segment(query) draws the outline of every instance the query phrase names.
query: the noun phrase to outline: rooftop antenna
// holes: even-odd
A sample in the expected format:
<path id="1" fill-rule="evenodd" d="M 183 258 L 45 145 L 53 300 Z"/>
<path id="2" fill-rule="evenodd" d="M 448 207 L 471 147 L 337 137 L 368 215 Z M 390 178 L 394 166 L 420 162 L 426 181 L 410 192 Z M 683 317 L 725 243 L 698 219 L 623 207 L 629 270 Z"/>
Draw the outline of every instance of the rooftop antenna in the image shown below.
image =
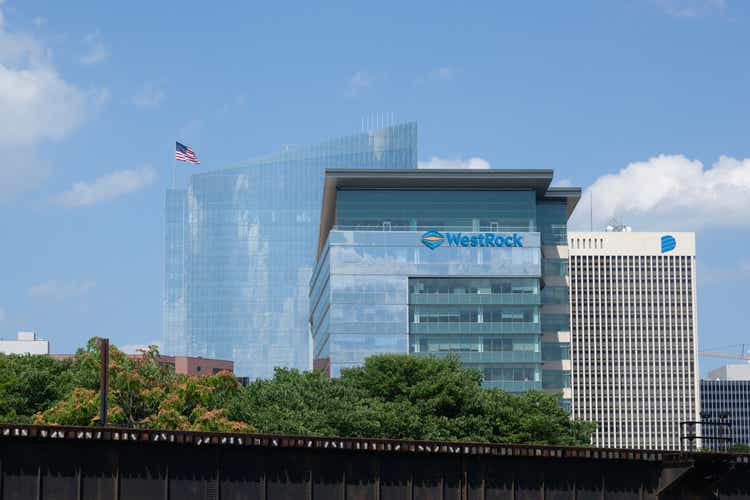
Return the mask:
<path id="1" fill-rule="evenodd" d="M 590 232 L 593 232 L 593 190 L 591 190 L 590 193 Z"/>
<path id="2" fill-rule="evenodd" d="M 618 220 L 616 216 L 611 217 L 607 226 L 605 230 L 608 232 L 629 232 L 633 229 L 620 220 Z"/>

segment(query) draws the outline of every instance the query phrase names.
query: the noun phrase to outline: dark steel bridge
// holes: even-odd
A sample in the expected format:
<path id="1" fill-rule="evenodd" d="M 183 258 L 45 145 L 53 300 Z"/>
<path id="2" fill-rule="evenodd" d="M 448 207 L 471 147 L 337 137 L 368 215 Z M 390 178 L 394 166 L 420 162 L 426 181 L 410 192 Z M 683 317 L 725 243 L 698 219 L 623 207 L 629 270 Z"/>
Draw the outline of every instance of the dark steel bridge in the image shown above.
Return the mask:
<path id="1" fill-rule="evenodd" d="M 0 499 L 64 500 L 231 499 L 377 500 L 606 499 L 750 499 L 750 454 L 657 452 L 634 450 L 339 438 L 207 433 L 106 428 L 41 426 L 0 424 Z"/>

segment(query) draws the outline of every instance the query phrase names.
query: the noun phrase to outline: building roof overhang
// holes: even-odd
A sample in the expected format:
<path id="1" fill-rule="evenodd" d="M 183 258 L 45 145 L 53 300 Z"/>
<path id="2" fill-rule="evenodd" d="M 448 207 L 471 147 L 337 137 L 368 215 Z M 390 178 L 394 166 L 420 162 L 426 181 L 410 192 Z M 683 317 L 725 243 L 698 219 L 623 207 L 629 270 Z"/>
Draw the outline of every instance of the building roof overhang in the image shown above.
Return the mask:
<path id="1" fill-rule="evenodd" d="M 373 189 L 396 190 L 534 190 L 538 199 L 558 199 L 567 201 L 567 215 L 570 216 L 581 195 L 581 188 L 566 188 L 550 187 L 554 172 L 550 169 L 348 169 L 338 169 L 326 169 L 325 174 L 317 255 L 319 256 L 329 233 L 336 223 L 336 194 L 338 190 L 369 190 Z"/>

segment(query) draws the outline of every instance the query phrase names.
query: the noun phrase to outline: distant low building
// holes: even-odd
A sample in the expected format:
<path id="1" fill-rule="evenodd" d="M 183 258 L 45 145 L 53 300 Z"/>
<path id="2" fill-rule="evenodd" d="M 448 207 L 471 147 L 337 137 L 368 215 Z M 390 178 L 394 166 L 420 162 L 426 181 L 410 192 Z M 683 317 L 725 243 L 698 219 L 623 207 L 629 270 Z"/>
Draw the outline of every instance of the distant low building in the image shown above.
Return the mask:
<path id="1" fill-rule="evenodd" d="M 183 356 L 173 356 L 159 355 L 158 359 L 161 364 L 173 367 L 176 373 L 180 374 L 197 376 L 204 375 L 211 375 L 216 374 L 222 371 L 234 372 L 234 365 L 233 361 L 208 358 Z M 53 354 L 51 357 L 62 360 L 72 358 L 74 354 Z M 137 359 L 141 357 L 141 354 L 127 354 L 132 359 Z"/>
<path id="2" fill-rule="evenodd" d="M 700 380 L 701 410 L 702 419 L 707 420 L 725 419 L 730 425 L 729 432 L 730 441 L 729 445 L 740 444 L 750 445 L 750 364 L 729 364 L 709 372 L 707 380 Z M 708 442 L 707 447 L 712 448 L 724 444 L 719 442 Z"/>
<path id="3" fill-rule="evenodd" d="M 708 379 L 711 380 L 738 381 L 750 381 L 750 363 L 745 364 L 731 364 L 725 365 L 713 370 L 708 373 Z"/>
<path id="4" fill-rule="evenodd" d="M 176 373 L 190 375 L 210 375 L 225 371 L 234 372 L 234 365 L 233 361 L 208 358 L 183 356 L 166 356 L 162 355 L 158 358 L 163 364 L 167 364 L 173 367 Z"/>
<path id="5" fill-rule="evenodd" d="M 36 332 L 30 331 L 19 331 L 17 335 L 16 339 L 0 339 L 0 353 L 5 354 L 24 354 L 45 355 L 49 354 L 49 340 L 38 339 Z"/>

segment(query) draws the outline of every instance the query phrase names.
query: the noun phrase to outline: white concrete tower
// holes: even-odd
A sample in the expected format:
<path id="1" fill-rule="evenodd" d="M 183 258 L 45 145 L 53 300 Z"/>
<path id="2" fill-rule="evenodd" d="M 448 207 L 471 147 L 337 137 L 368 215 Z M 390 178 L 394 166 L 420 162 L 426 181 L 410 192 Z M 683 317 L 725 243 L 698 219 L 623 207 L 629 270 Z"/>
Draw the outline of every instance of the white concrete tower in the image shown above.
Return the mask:
<path id="1" fill-rule="evenodd" d="M 698 419 L 700 408 L 697 357 L 697 332 L 695 246 L 695 233 L 668 233 L 630 232 L 628 228 L 624 231 L 569 232 L 570 309 L 572 380 L 572 413 L 574 417 L 596 422 L 598 426 L 592 444 L 603 447 L 672 450 L 681 449 L 680 422 Z"/>

